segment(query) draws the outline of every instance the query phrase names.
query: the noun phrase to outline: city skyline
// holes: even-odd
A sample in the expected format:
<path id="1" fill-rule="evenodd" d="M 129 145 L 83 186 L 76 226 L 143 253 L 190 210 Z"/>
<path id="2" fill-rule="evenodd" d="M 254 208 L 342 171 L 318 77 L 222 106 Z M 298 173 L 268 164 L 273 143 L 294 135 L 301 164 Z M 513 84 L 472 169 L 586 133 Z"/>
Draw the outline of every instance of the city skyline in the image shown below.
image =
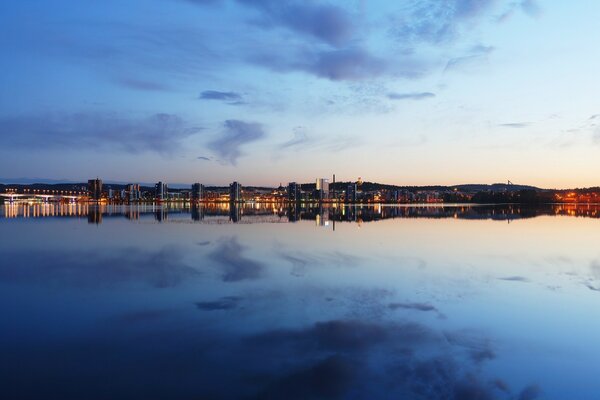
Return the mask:
<path id="1" fill-rule="evenodd" d="M 0 97 L 0 174 L 5 179 L 36 178 L 85 182 L 92 175 L 119 182 L 203 182 L 221 186 L 237 180 L 261 186 L 313 181 L 315 177 L 343 171 L 339 181 L 362 180 L 404 186 L 507 182 L 557 189 L 598 186 L 600 136 L 597 71 L 600 63 L 593 36 L 600 5 L 527 0 L 515 1 L 492 0 L 406 1 L 396 5 L 385 1 L 335 1 L 213 0 L 209 1 L 173 0 L 120 2 L 114 1 L 83 5 L 74 1 L 52 2 L 8 2 L 0 6 L 3 54 L 0 58 L 4 95 Z"/>

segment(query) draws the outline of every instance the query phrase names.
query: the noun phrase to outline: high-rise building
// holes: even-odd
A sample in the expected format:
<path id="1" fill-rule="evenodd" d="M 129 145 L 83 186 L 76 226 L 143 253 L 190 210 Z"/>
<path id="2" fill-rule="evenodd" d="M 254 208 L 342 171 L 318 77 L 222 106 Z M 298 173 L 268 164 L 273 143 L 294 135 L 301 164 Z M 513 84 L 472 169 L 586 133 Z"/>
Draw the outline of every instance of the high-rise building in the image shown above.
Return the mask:
<path id="1" fill-rule="evenodd" d="M 140 185 L 138 184 L 128 184 L 127 186 L 128 198 L 130 202 L 135 202 L 140 200 L 141 198 L 141 194 Z"/>
<path id="2" fill-rule="evenodd" d="M 290 182 L 288 185 L 287 196 L 288 194 L 288 200 L 291 202 L 296 202 L 300 201 L 301 192 L 300 185 L 295 182 Z"/>
<path id="3" fill-rule="evenodd" d="M 103 185 L 102 180 L 98 179 L 90 179 L 92 180 L 88 180 L 88 189 L 89 195 L 92 200 L 98 201 L 101 199 L 102 195 L 102 187 Z"/>
<path id="4" fill-rule="evenodd" d="M 229 198 L 231 202 L 238 202 L 242 201 L 242 187 L 237 181 L 230 184 L 230 196 Z"/>
<path id="5" fill-rule="evenodd" d="M 198 183 L 194 183 L 192 186 L 191 198 L 195 201 L 200 201 L 204 200 L 204 193 L 205 189 L 203 184 Z"/>
<path id="6" fill-rule="evenodd" d="M 355 183 L 351 183 L 347 185 L 345 200 L 349 203 L 356 203 L 357 199 L 357 184 Z"/>
<path id="7" fill-rule="evenodd" d="M 161 201 L 166 200 L 168 200 L 168 186 L 167 184 L 162 182 L 158 182 L 155 186 L 155 195 L 156 199 Z"/>
<path id="8" fill-rule="evenodd" d="M 329 180 L 324 178 L 317 178 L 316 181 L 316 191 L 315 195 L 318 201 L 319 200 L 324 200 L 329 198 Z"/>

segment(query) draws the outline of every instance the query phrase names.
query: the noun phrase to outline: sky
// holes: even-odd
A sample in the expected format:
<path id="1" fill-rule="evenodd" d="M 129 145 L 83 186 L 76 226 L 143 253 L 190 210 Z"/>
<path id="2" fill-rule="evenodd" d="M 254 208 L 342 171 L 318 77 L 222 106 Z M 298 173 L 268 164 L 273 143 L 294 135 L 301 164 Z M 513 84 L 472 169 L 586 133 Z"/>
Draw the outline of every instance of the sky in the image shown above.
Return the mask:
<path id="1" fill-rule="evenodd" d="M 413 185 L 512 182 L 550 188 L 600 186 L 600 78 L 600 52 L 595 51 L 600 4 L 594 1 L 522 0 L 348 0 L 344 1 L 288 0 L 213 0 L 45 1 L 25 0 L 0 2 L 0 179 L 37 178 L 83 181 L 93 177 L 122 182 L 197 182 L 222 185 L 238 179 L 242 184 L 275 186 L 289 181 L 312 182 L 317 177 L 384 182 L 399 185 Z"/>

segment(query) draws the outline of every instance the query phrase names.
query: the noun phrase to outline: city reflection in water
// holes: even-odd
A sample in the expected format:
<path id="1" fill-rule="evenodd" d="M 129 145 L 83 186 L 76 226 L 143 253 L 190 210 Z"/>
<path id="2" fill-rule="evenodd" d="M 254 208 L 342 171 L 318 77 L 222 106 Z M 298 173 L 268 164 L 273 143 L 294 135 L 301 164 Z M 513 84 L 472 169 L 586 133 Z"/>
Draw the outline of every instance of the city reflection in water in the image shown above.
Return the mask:
<path id="1" fill-rule="evenodd" d="M 533 400 L 597 400 L 600 386 L 597 378 L 600 294 L 600 206 L 550 205 L 531 207 L 512 205 L 438 205 L 434 206 L 238 204 L 219 203 L 177 207 L 148 204 L 128 206 L 73 204 L 7 205 L 0 207 L 0 399 L 302 399 Z"/>
<path id="2" fill-rule="evenodd" d="M 550 204 L 537 206 L 513 205 L 389 205 L 380 204 L 360 205 L 279 204 L 275 203 L 238 204 L 220 203 L 192 204 L 188 206 L 151 204 L 132 205 L 56 204 L 25 204 L 19 203 L 0 206 L 0 218 L 74 217 L 86 218 L 90 224 L 100 224 L 105 219 L 124 217 L 129 220 L 136 221 L 153 217 L 156 222 L 168 222 L 173 217 L 178 224 L 187 218 L 194 222 L 229 222 L 236 223 L 295 222 L 303 220 L 313 220 L 319 226 L 328 226 L 334 222 L 367 222 L 398 218 L 445 218 L 474 219 L 511 220 L 544 216 L 564 216 L 600 218 L 600 204 Z"/>

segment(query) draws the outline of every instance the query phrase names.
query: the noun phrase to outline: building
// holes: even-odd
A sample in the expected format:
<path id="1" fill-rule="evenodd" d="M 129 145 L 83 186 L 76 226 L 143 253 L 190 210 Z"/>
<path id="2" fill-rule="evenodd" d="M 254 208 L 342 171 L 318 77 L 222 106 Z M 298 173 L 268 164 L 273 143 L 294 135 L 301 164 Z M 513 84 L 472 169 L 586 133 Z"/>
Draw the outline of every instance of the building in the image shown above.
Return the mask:
<path id="1" fill-rule="evenodd" d="M 128 200 L 131 202 L 136 202 L 140 200 L 141 198 L 141 194 L 140 185 L 138 184 L 128 184 L 127 187 Z"/>
<path id="2" fill-rule="evenodd" d="M 168 186 L 167 184 L 162 182 L 158 182 L 155 186 L 155 198 L 160 201 L 168 200 Z"/>
<path id="3" fill-rule="evenodd" d="M 300 185 L 295 182 L 290 182 L 288 185 L 287 193 L 288 199 L 291 202 L 299 202 L 301 199 L 301 190 Z"/>
<path id="4" fill-rule="evenodd" d="M 348 203 L 356 203 L 357 201 L 357 184 L 355 183 L 349 183 L 346 190 L 345 201 Z"/>
<path id="5" fill-rule="evenodd" d="M 237 182 L 233 182 L 230 186 L 229 200 L 232 202 L 240 202 L 243 200 L 242 197 L 242 185 Z"/>
<path id="6" fill-rule="evenodd" d="M 324 200 L 329 198 L 329 180 L 324 178 L 317 178 L 316 181 L 316 189 L 315 196 L 317 200 Z"/>
<path id="7" fill-rule="evenodd" d="M 102 190 L 103 185 L 102 180 L 98 179 L 90 179 L 92 180 L 88 180 L 88 191 L 89 195 L 92 200 L 98 201 L 101 199 L 102 195 Z"/>
<path id="8" fill-rule="evenodd" d="M 200 201 L 204 200 L 204 194 L 205 190 L 204 185 L 203 185 L 199 183 L 195 183 L 192 185 L 191 198 L 194 201 Z"/>

